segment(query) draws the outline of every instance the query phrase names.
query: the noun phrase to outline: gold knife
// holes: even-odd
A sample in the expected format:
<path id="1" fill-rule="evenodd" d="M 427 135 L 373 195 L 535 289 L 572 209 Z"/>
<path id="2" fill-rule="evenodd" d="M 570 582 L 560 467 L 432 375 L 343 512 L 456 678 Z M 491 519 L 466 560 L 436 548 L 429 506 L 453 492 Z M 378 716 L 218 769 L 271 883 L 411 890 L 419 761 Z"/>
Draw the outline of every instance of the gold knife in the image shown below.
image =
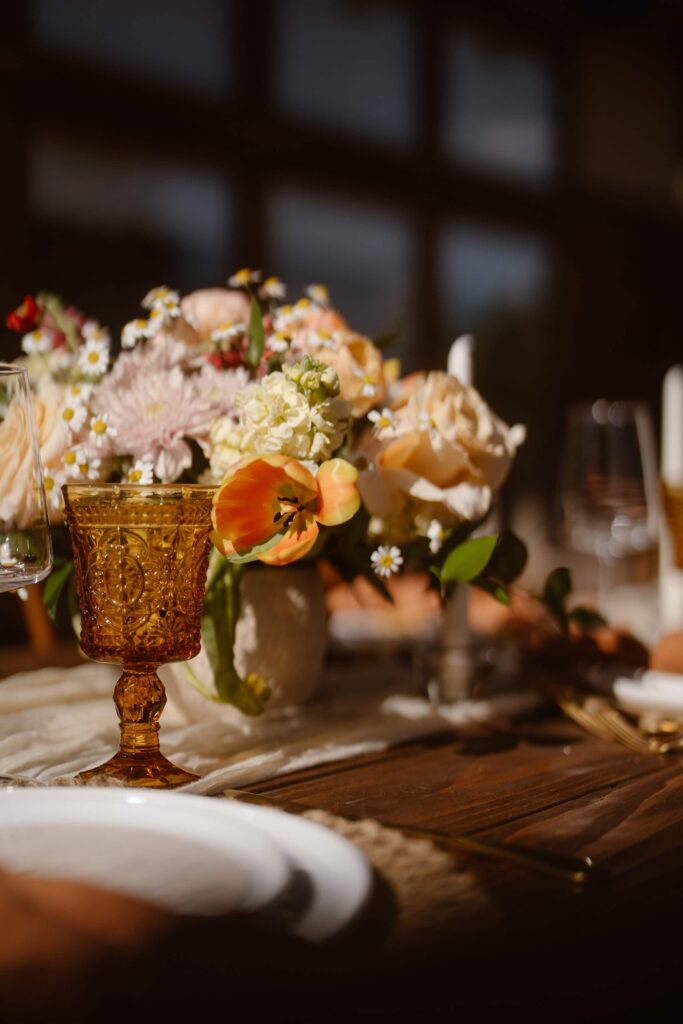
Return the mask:
<path id="1" fill-rule="evenodd" d="M 502 860 L 565 882 L 578 887 L 605 881 L 609 876 L 604 869 L 595 866 L 590 857 L 559 854 L 553 851 L 536 850 L 511 844 L 478 839 L 463 835 L 454 836 L 444 832 L 380 821 L 382 826 L 402 833 L 409 838 L 426 839 L 448 852 L 459 849 L 488 858 Z M 240 789 L 225 789 L 223 795 L 237 801 L 278 810 L 301 816 L 314 808 Z M 350 820 L 362 820 L 358 817 L 343 816 Z"/>

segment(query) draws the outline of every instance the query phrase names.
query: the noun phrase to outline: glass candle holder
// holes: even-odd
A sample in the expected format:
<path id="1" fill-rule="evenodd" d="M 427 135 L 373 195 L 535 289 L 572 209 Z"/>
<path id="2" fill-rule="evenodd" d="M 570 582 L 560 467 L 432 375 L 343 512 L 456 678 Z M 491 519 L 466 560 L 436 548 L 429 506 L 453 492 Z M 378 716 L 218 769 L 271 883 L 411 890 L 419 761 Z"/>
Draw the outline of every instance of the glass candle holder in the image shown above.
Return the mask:
<path id="1" fill-rule="evenodd" d="M 95 661 L 120 663 L 124 669 L 114 689 L 114 701 L 120 721 L 120 750 L 105 763 L 80 774 L 85 781 L 115 778 L 131 786 L 175 787 L 198 778 L 164 758 L 159 748 L 159 719 L 167 699 L 156 669 L 165 662 L 191 659 L 201 647 L 200 620 L 210 545 L 213 488 L 196 485 L 137 485 L 73 483 L 63 487 L 66 520 L 71 536 L 81 617 L 81 649 Z"/>

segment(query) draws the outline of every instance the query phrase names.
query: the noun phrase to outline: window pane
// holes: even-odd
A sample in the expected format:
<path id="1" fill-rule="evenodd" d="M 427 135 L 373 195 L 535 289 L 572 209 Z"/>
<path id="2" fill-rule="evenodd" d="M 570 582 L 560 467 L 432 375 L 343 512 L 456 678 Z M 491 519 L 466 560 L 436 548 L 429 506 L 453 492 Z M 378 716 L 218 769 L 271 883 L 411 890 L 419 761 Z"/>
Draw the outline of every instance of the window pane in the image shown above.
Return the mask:
<path id="1" fill-rule="evenodd" d="M 95 0 L 34 0 L 34 29 L 37 39 L 45 47 L 127 72 L 209 93 L 220 93 L 227 86 L 227 58 L 229 5 L 218 0 Z"/>
<path id="2" fill-rule="evenodd" d="M 397 326 L 406 327 L 406 315 L 411 306 L 410 282 L 412 253 L 408 227 L 403 220 L 384 211 L 322 197 L 314 198 L 302 192 L 289 190 L 276 193 L 270 204 L 270 251 L 272 255 L 272 269 L 288 282 L 291 297 L 301 294 L 307 284 L 321 282 L 330 288 L 332 301 L 354 328 L 373 337 Z M 408 343 L 405 330 L 401 345 L 390 353 L 405 356 Z"/>
<path id="3" fill-rule="evenodd" d="M 392 142 L 410 142 L 413 130 L 411 41 L 405 15 L 387 5 L 356 4 L 335 0 L 277 0 L 276 93 L 279 104 L 292 114 L 317 120 Z"/>
<path id="4" fill-rule="evenodd" d="M 542 180 L 551 173 L 553 165 L 552 84 L 548 71 L 542 62 L 533 54 L 469 33 L 459 32 L 451 36 L 448 47 L 446 93 L 446 112 L 443 135 L 444 144 L 448 153 L 464 162 L 495 172 Z"/>
<path id="5" fill-rule="evenodd" d="M 161 283 L 187 291 L 196 287 L 221 284 L 231 263 L 229 246 L 232 203 L 229 193 L 220 174 L 179 164 L 167 165 L 129 155 L 69 143 L 51 136 L 35 139 L 30 154 L 29 205 L 36 236 L 32 243 L 34 286 L 63 291 L 75 301 L 84 301 L 93 294 L 118 313 L 120 306 L 125 319 L 134 314 L 140 299 L 151 286 Z"/>
<path id="6" fill-rule="evenodd" d="M 458 330 L 472 330 L 490 318 L 504 313 L 533 307 L 544 295 L 546 283 L 546 256 L 544 244 L 537 238 L 483 228 L 462 226 L 452 229 L 443 240 L 441 255 L 441 276 L 445 307 L 450 321 L 458 319 Z"/>
<path id="7" fill-rule="evenodd" d="M 544 470 L 552 459 L 549 424 L 553 424 L 560 359 L 556 344 L 556 334 L 549 326 L 547 303 L 550 283 L 549 255 L 543 238 L 470 225 L 454 225 L 443 238 L 439 256 L 440 280 L 445 329 L 441 336 L 449 342 L 460 333 L 471 333 L 475 336 L 473 382 L 494 409 L 510 422 L 521 422 L 527 424 L 528 436 L 514 475 L 519 482 L 544 479 Z"/>

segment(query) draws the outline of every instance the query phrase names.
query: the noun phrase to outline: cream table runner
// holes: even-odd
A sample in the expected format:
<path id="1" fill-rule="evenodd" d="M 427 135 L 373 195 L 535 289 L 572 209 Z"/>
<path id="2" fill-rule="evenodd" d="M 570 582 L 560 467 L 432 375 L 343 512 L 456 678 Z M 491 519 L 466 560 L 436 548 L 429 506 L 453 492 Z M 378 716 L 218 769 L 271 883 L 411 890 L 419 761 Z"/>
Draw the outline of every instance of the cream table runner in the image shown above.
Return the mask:
<path id="1" fill-rule="evenodd" d="M 398 743 L 475 722 L 484 722 L 523 714 L 539 703 L 537 695 L 527 692 L 513 693 L 482 701 L 436 706 L 410 693 L 410 680 L 392 666 L 390 686 L 378 686 L 376 668 L 368 674 L 354 668 L 347 677 L 328 677 L 318 702 L 250 719 L 230 708 L 206 702 L 192 691 L 188 701 L 189 683 L 180 683 L 164 669 L 169 701 L 161 719 L 162 752 L 202 778 L 182 788 L 188 792 L 215 794 L 228 787 L 247 786 L 308 767 L 382 750 Z M 106 759 L 118 747 L 118 726 L 111 695 L 118 672 L 117 667 L 89 663 L 73 668 L 49 668 L 13 676 L 0 681 L 0 775 L 28 778 L 46 785 L 67 782 L 73 775 Z"/>

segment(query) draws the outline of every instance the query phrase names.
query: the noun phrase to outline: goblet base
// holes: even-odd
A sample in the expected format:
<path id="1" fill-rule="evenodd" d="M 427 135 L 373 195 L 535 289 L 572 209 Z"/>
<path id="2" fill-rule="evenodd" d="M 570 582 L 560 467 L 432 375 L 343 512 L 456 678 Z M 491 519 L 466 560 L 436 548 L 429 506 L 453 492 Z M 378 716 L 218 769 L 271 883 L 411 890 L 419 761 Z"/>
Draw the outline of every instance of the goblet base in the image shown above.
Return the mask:
<path id="1" fill-rule="evenodd" d="M 174 764 L 157 751 L 151 756 L 138 753 L 134 754 L 119 752 L 101 765 L 79 773 L 79 778 L 88 783 L 99 783 L 106 784 L 107 780 L 115 780 L 125 785 L 136 787 L 163 788 L 174 788 L 196 780 L 200 777 Z"/>

